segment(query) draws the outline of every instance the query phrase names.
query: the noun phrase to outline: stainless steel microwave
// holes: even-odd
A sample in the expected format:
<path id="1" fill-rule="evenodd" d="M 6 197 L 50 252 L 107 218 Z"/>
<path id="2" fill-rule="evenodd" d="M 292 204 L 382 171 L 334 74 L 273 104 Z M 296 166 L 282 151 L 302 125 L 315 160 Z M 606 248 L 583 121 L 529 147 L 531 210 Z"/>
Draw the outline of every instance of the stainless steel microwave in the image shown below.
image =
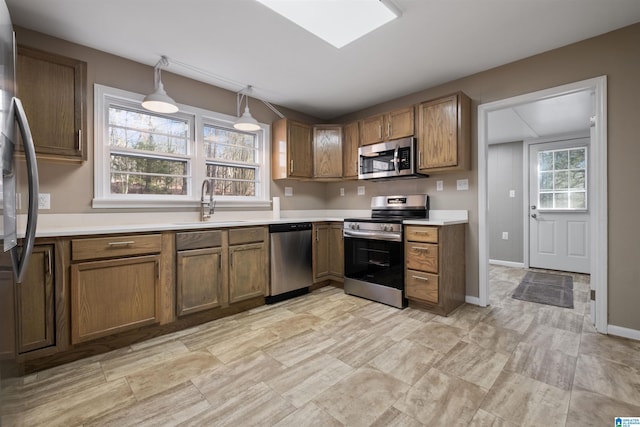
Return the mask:
<path id="1" fill-rule="evenodd" d="M 415 138 L 405 138 L 391 141 L 359 147 L 358 152 L 358 179 L 403 178 L 425 176 L 416 173 L 416 143 Z"/>

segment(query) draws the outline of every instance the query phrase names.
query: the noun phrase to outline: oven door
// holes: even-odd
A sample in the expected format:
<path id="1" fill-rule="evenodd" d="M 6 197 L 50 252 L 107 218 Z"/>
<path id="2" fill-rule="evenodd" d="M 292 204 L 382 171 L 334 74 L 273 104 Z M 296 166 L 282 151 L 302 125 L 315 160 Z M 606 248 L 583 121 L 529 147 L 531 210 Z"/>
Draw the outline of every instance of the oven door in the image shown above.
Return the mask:
<path id="1" fill-rule="evenodd" d="M 404 250 L 402 242 L 353 237 L 345 235 L 344 240 L 345 262 L 345 277 L 389 287 L 404 290 Z"/>

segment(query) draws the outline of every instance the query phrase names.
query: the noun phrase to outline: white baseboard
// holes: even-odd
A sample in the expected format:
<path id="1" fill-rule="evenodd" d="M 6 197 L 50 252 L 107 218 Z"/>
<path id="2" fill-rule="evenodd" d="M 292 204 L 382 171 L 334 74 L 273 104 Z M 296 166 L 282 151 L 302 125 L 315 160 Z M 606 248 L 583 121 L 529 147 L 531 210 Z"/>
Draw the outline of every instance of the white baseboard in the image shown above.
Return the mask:
<path id="1" fill-rule="evenodd" d="M 520 262 L 515 262 L 499 260 L 490 259 L 489 262 L 490 264 L 495 265 L 505 266 L 506 267 L 523 268 L 525 267 L 524 263 Z"/>
<path id="2" fill-rule="evenodd" d="M 627 338 L 640 341 L 640 330 L 631 329 L 613 325 L 608 325 L 607 330 L 607 334 L 620 337 Z"/>
<path id="3" fill-rule="evenodd" d="M 466 297 L 465 295 L 465 301 L 466 303 L 474 305 L 481 306 L 479 297 L 476 297 L 467 295 Z"/>

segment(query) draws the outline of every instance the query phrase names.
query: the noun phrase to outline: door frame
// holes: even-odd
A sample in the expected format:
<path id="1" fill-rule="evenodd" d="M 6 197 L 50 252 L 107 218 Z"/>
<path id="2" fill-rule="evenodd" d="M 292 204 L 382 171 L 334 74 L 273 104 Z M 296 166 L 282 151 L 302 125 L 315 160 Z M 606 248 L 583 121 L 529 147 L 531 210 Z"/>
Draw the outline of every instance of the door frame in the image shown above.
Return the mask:
<path id="1" fill-rule="evenodd" d="M 591 214 L 590 235 L 591 283 L 595 285 L 596 294 L 595 305 L 595 327 L 598 332 L 607 333 L 608 323 L 608 267 L 607 170 L 607 76 L 602 76 L 590 79 L 487 103 L 478 106 L 478 198 L 479 286 L 479 306 L 489 306 L 489 267 L 488 208 L 488 116 L 490 112 L 585 90 L 593 91 L 595 95 L 595 115 L 593 136 L 590 149 L 592 158 L 591 171 L 592 192 L 590 200 Z"/>

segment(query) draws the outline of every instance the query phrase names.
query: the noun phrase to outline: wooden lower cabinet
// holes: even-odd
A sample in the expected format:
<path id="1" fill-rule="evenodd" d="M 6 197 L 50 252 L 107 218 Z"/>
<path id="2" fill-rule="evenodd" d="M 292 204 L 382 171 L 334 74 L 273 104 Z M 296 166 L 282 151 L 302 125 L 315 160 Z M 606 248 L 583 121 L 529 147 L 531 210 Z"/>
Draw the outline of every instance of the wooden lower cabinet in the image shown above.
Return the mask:
<path id="1" fill-rule="evenodd" d="M 71 244 L 70 290 L 71 304 L 71 343 L 75 344 L 133 329 L 143 326 L 157 323 L 160 309 L 159 294 L 162 242 L 162 236 L 158 234 L 143 234 L 141 235 L 120 235 L 105 237 L 72 239 Z"/>
<path id="2" fill-rule="evenodd" d="M 313 279 L 314 283 L 320 282 L 328 279 L 341 281 L 344 274 L 344 246 L 342 236 L 342 232 L 343 222 L 338 223 L 313 223 Z"/>
<path id="3" fill-rule="evenodd" d="M 331 223 L 329 229 L 329 274 L 337 278 L 342 278 L 344 275 L 344 251 L 343 228 L 343 222 Z"/>
<path id="4" fill-rule="evenodd" d="M 176 287 L 177 291 L 177 314 L 180 316 L 222 306 L 222 287 L 223 283 L 222 266 L 222 247 L 177 251 L 176 267 L 177 275 Z"/>
<path id="5" fill-rule="evenodd" d="M 53 266 L 54 262 L 53 245 L 36 245 L 33 250 L 25 278 L 22 283 L 15 283 L 15 295 L 17 318 L 17 353 L 24 353 L 48 347 L 55 345 L 54 284 Z"/>
<path id="6" fill-rule="evenodd" d="M 419 304 L 429 310 L 441 315 L 447 315 L 457 307 L 465 302 L 466 287 L 465 282 L 465 243 L 464 224 L 441 226 L 405 226 L 405 290 L 406 298 Z"/>
<path id="7" fill-rule="evenodd" d="M 120 259 L 78 263 L 71 266 L 71 294 L 72 340 L 73 344 L 109 335 L 146 325 L 156 323 L 157 311 L 160 255 L 147 255 Z"/>
<path id="8" fill-rule="evenodd" d="M 264 296 L 267 288 L 266 270 L 266 246 L 264 241 L 257 243 L 229 246 L 229 302 L 234 303 L 256 297 Z"/>

